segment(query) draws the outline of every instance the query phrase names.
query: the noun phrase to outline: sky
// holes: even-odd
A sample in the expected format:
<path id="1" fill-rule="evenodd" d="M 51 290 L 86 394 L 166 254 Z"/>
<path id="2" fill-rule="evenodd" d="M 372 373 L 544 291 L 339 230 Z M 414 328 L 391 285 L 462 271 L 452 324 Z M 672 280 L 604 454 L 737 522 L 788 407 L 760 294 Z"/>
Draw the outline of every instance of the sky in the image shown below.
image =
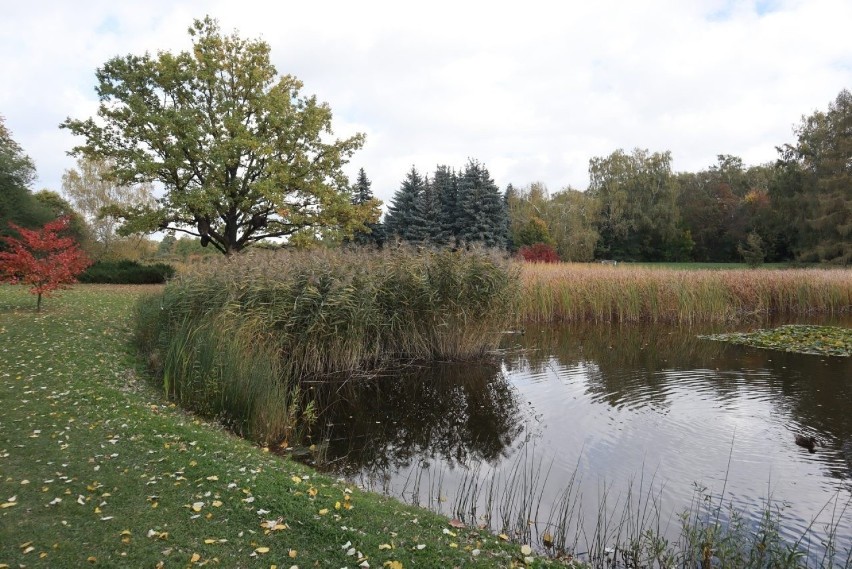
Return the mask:
<path id="1" fill-rule="evenodd" d="M 366 143 L 346 168 L 351 178 L 363 166 L 378 198 L 388 202 L 413 164 L 422 173 L 432 172 L 439 163 L 460 168 L 471 158 L 483 162 L 500 188 L 543 182 L 552 193 L 566 187 L 587 188 L 589 158 L 635 148 L 672 152 L 674 171 L 696 171 L 713 165 L 718 154 L 738 155 L 749 165 L 775 160 L 777 146 L 795 141 L 794 128 L 804 116 L 827 108 L 843 88 L 852 88 L 852 43 L 849 39 L 852 5 L 849 0 L 626 0 L 505 2 L 498 0 L 408 2 L 368 0 L 293 1 L 131 0 L 33 0 L 6 4 L 0 23 L 0 109 L 14 138 L 37 165 L 38 179 L 33 188 L 61 190 L 61 177 L 76 161 L 65 153 L 82 140 L 57 127 L 66 117 L 85 118 L 96 115 L 95 70 L 114 56 L 190 49 L 189 24 L 206 15 L 218 19 L 223 30 L 266 41 L 279 74 L 293 74 L 304 82 L 303 95 L 314 95 L 331 106 L 335 136 L 366 133 Z"/>

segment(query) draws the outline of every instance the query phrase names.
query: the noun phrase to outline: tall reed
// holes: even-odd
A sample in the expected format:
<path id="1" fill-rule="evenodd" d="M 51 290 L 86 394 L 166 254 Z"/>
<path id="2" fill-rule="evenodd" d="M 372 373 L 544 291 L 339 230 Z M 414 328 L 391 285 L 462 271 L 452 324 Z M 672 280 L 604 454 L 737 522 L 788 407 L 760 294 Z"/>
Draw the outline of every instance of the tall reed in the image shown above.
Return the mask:
<path id="1" fill-rule="evenodd" d="M 673 270 L 625 266 L 603 266 L 583 264 L 525 264 L 522 268 L 522 293 L 518 296 L 515 312 L 519 321 L 665 322 L 682 323 L 731 321 L 750 316 L 824 314 L 838 314 L 852 311 L 852 269 L 725 270 Z"/>
<path id="2" fill-rule="evenodd" d="M 299 387 L 306 378 L 380 366 L 397 359 L 474 359 L 497 347 L 519 285 L 517 275 L 501 260 L 485 252 L 419 251 L 399 249 L 380 253 L 319 251 L 310 253 L 260 252 L 198 266 L 168 284 L 162 295 L 145 300 L 139 308 L 137 336 L 141 347 L 162 377 L 165 391 L 185 406 L 207 415 L 218 416 L 246 436 L 264 442 L 286 438 L 300 421 Z"/>

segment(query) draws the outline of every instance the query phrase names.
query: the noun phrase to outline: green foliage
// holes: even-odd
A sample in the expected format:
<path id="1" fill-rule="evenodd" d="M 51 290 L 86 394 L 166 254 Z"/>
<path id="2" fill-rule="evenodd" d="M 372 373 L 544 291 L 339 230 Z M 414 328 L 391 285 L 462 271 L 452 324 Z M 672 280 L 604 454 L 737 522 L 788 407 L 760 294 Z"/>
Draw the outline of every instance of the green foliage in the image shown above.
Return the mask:
<path id="1" fill-rule="evenodd" d="M 773 185 L 773 195 L 782 211 L 787 225 L 792 225 L 796 231 L 794 246 L 800 259 L 806 261 L 825 261 L 846 265 L 852 262 L 852 173 L 849 166 L 852 153 L 852 93 L 844 89 L 830 105 L 827 112 L 819 111 L 803 119 L 796 131 L 799 141 L 794 145 L 786 145 L 779 149 L 781 156 L 777 166 L 778 178 Z"/>
<path id="2" fill-rule="evenodd" d="M 620 260 L 681 260 L 688 254 L 689 242 L 683 239 L 683 231 L 679 225 L 679 214 L 677 206 L 677 187 L 671 168 L 671 152 L 655 153 L 636 148 L 630 155 L 619 149 L 606 157 L 591 158 L 589 167 L 590 179 L 589 194 L 601 202 L 601 214 L 599 228 L 601 237 L 596 256 Z"/>
<path id="3" fill-rule="evenodd" d="M 791 352 L 832 356 L 852 356 L 852 329 L 830 326 L 788 325 L 777 328 L 760 330 L 748 333 L 732 333 L 701 336 L 708 339 L 755 347 Z"/>
<path id="4" fill-rule="evenodd" d="M 335 373 L 370 369 L 402 358 L 451 359 L 478 357 L 496 347 L 507 321 L 517 288 L 517 277 L 501 262 L 481 252 L 417 252 L 396 248 L 385 252 L 316 250 L 309 253 L 260 251 L 234 259 L 209 264 L 169 282 L 162 297 L 149 300 L 139 327 L 140 346 L 162 375 L 166 392 L 184 405 L 204 414 L 221 417 L 236 430 L 256 440 L 275 441 L 292 435 L 298 419 L 299 387 L 305 379 Z"/>
<path id="5" fill-rule="evenodd" d="M 548 245 L 553 245 L 554 241 L 550 234 L 548 227 L 545 221 L 538 217 L 532 216 L 522 228 L 517 233 L 513 240 L 514 245 L 518 247 L 530 246 L 538 243 L 542 243 Z"/>
<path id="6" fill-rule="evenodd" d="M 193 42 L 192 51 L 114 57 L 98 69 L 99 121 L 67 119 L 62 126 L 87 140 L 72 152 L 87 159 L 110 160 L 112 179 L 121 186 L 156 181 L 164 185 L 166 194 L 153 206 L 111 208 L 110 214 L 124 219 L 123 233 L 169 229 L 187 230 L 226 255 L 241 250 L 251 243 L 270 237 L 285 237 L 310 228 L 333 227 L 346 234 L 372 220 L 374 206 L 353 206 L 350 202 L 349 183 L 341 168 L 363 143 L 363 135 L 330 141 L 332 110 L 312 97 L 300 97 L 301 81 L 289 75 L 278 77 L 266 42 L 222 34 L 216 21 L 209 18 L 195 21 L 189 31 Z"/>
<path id="7" fill-rule="evenodd" d="M 738 251 L 750 268 L 755 268 L 763 264 L 765 258 L 765 254 L 763 248 L 763 242 L 759 234 L 755 232 L 751 232 L 747 237 L 746 243 L 738 245 Z"/>
<path id="8" fill-rule="evenodd" d="M 470 160 L 465 167 L 458 179 L 456 227 L 457 231 L 456 237 L 458 241 L 467 245 L 478 244 L 493 248 L 506 248 L 508 241 L 508 216 L 502 195 L 485 166 L 474 160 Z"/>
<path id="9" fill-rule="evenodd" d="M 381 202 L 374 197 L 371 188 L 372 183 L 367 177 L 363 168 L 360 168 L 355 184 L 352 188 L 352 204 L 358 206 L 369 205 L 373 205 L 375 209 L 375 221 L 365 223 L 364 227 L 355 230 L 351 238 L 345 240 L 359 246 L 382 247 L 387 239 L 386 232 L 384 225 L 377 221 L 380 215 L 380 206 Z"/>
<path id="10" fill-rule="evenodd" d="M 42 189 L 34 194 L 34 197 L 41 205 L 49 210 L 53 218 L 67 217 L 69 221 L 67 232 L 88 254 L 91 248 L 91 231 L 85 219 L 73 208 L 71 204 L 58 193 L 46 189 Z"/>
<path id="11" fill-rule="evenodd" d="M 127 259 L 116 261 L 99 261 L 94 263 L 83 273 L 78 277 L 79 281 L 85 283 L 114 284 L 162 284 L 175 275 L 175 269 L 171 265 L 160 263 L 143 265 L 136 261 Z"/>
<path id="12" fill-rule="evenodd" d="M 426 182 L 413 165 L 401 185 L 395 193 L 389 206 L 385 224 L 389 236 L 394 236 L 400 239 L 411 242 L 421 242 L 429 237 L 429 221 L 421 217 L 421 206 L 419 205 L 423 198 L 423 194 L 426 188 Z"/>
<path id="13" fill-rule="evenodd" d="M 23 227 L 31 229 L 42 226 L 56 216 L 33 196 L 28 187 L 34 180 L 36 175 L 35 166 L 31 159 L 23 151 L 19 144 L 13 139 L 10 131 L 6 128 L 4 119 L 0 114 L 0 235 L 9 235 L 8 226 L 10 222 Z"/>

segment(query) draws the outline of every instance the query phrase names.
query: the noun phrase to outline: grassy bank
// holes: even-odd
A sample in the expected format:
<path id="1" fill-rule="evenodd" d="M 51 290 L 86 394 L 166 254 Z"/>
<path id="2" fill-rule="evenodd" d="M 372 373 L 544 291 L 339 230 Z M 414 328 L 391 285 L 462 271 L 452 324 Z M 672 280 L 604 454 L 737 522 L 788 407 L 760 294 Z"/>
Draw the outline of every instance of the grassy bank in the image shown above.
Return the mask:
<path id="1" fill-rule="evenodd" d="M 475 530 L 450 528 L 445 519 L 351 487 L 269 453 L 179 410 L 136 376 L 137 360 L 130 343 L 132 306 L 145 288 L 86 285 L 49 300 L 41 315 L 34 312 L 32 299 L 23 288 L 0 286 L 0 483 L 0 566 L 19 567 L 178 567 L 210 565 L 225 567 L 358 567 L 363 556 L 370 567 L 495 567 L 523 560 L 520 548 Z"/>
<path id="2" fill-rule="evenodd" d="M 778 315 L 835 314 L 852 311 L 852 270 L 842 269 L 674 270 L 629 266 L 606 266 L 583 264 L 526 264 L 522 271 L 522 292 L 518 298 L 516 312 L 519 322 L 580 321 L 603 322 L 670 322 L 674 323 L 723 322 L 754 316 Z"/>

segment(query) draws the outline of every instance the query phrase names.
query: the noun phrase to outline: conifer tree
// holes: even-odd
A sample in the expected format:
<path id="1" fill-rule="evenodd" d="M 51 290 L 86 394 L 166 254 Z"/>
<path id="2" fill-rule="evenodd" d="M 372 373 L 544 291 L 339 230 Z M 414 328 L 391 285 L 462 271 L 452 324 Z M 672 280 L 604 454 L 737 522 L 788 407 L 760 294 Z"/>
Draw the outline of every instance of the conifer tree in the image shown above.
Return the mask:
<path id="1" fill-rule="evenodd" d="M 459 179 L 457 199 L 458 207 L 458 238 L 465 244 L 479 243 L 488 247 L 505 248 L 507 243 L 508 218 L 502 194 L 483 165 L 476 161 L 470 159 Z"/>
<path id="2" fill-rule="evenodd" d="M 362 246 L 374 246 L 381 248 L 384 244 L 386 240 L 386 235 L 384 225 L 380 222 L 373 223 L 364 223 L 368 231 L 360 230 L 355 230 L 351 239 L 346 241 Z M 366 204 L 375 201 L 371 188 L 372 182 L 368 179 L 363 167 L 359 171 L 356 181 L 352 189 L 352 204 L 357 206 Z"/>
<path id="3" fill-rule="evenodd" d="M 418 203 L 425 188 L 425 181 L 413 166 L 396 192 L 389 207 L 385 223 L 388 236 L 395 236 L 404 240 L 416 242 L 421 240 L 422 232 L 422 223 L 418 215 Z"/>
<path id="4" fill-rule="evenodd" d="M 458 206 L 457 202 L 458 182 L 455 172 L 445 165 L 440 165 L 436 169 L 432 183 L 435 189 L 435 193 L 440 207 L 438 215 L 438 231 L 434 241 L 439 244 L 450 244 L 454 243 L 458 234 L 457 211 Z"/>

